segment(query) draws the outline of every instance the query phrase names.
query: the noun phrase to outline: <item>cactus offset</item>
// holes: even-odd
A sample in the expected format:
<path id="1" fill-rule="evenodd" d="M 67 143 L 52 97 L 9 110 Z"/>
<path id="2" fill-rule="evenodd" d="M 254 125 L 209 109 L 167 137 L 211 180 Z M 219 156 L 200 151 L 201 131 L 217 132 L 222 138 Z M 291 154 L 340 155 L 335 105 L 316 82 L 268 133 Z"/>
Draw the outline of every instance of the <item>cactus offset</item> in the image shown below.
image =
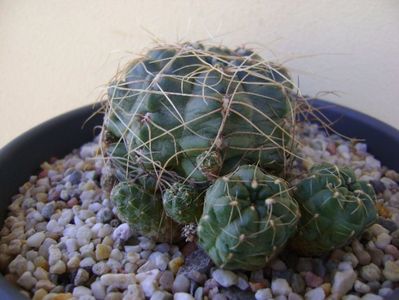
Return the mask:
<path id="1" fill-rule="evenodd" d="M 176 222 L 180 224 L 184 224 L 197 223 L 202 213 L 203 200 L 202 194 L 197 191 L 194 187 L 183 184 L 179 182 L 175 183 L 163 193 L 163 206 L 166 214 Z"/>
<path id="2" fill-rule="evenodd" d="M 264 174 L 257 166 L 241 166 L 234 172 L 219 179 L 208 189 L 205 197 L 204 210 L 197 229 L 198 235 L 198 242 L 217 265 L 227 269 L 236 269 L 255 270 L 264 267 L 269 260 L 281 250 L 289 238 L 294 234 L 299 216 L 298 204 L 291 198 L 286 183 L 281 178 Z"/>
<path id="3" fill-rule="evenodd" d="M 139 182 L 121 182 L 112 189 L 111 198 L 116 208 L 117 214 L 120 219 L 128 223 L 135 233 L 145 235 L 158 240 L 167 242 L 176 241 L 180 235 L 180 230 L 179 226 L 166 216 L 163 210 L 162 201 L 160 195 L 153 190 L 154 182 L 152 179 L 142 178 Z"/>
<path id="4" fill-rule="evenodd" d="M 298 184 L 294 195 L 299 204 L 302 216 L 300 220 L 298 233 L 292 240 L 291 245 L 296 251 L 303 255 L 318 256 L 326 253 L 335 248 L 343 246 L 347 244 L 354 238 L 359 237 L 364 230 L 375 222 L 377 217 L 375 205 L 375 201 L 376 197 L 372 187 L 364 181 L 357 181 L 352 169 L 345 167 L 338 167 L 328 163 L 324 163 L 311 168 L 311 176 L 305 179 Z"/>

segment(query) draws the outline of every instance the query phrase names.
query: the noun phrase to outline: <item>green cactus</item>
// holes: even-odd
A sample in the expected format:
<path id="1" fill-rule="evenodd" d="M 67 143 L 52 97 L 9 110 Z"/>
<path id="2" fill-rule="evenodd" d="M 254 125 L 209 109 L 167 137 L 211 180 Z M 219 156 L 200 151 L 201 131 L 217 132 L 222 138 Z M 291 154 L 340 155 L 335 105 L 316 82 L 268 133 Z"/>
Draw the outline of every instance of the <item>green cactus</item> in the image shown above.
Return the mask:
<path id="1" fill-rule="evenodd" d="M 299 254 L 307 256 L 319 256 L 324 254 L 335 248 L 344 246 L 349 243 L 352 239 L 360 236 L 365 229 L 376 221 L 377 215 L 375 204 L 376 197 L 372 187 L 364 181 L 357 181 L 355 175 L 351 169 L 347 167 L 339 167 L 328 163 L 324 163 L 313 167 L 310 169 L 311 176 L 300 182 L 296 187 L 294 197 L 298 201 L 302 216 L 300 220 L 298 232 L 290 244 Z"/>
<path id="2" fill-rule="evenodd" d="M 202 213 L 203 203 L 203 198 L 202 193 L 199 193 L 198 190 L 191 186 L 185 184 L 179 183 L 175 183 L 163 193 L 163 203 L 164 209 L 166 214 L 176 222 L 180 224 L 184 224 L 197 223 Z"/>
<path id="3" fill-rule="evenodd" d="M 113 187 L 111 194 L 111 198 L 116 208 L 118 217 L 129 224 L 135 234 L 139 234 L 147 236 L 163 242 L 172 242 L 178 240 L 180 236 L 180 227 L 164 214 L 162 203 L 160 195 L 154 191 L 154 182 L 152 178 L 148 179 L 144 177 L 137 182 L 122 182 Z"/>
<path id="4" fill-rule="evenodd" d="M 279 252 L 294 233 L 299 216 L 299 210 L 296 201 L 290 196 L 287 185 L 282 178 L 264 174 L 257 166 L 243 165 L 232 173 L 216 180 L 214 184 L 208 189 L 205 198 L 203 214 L 199 222 L 197 230 L 199 244 L 208 254 L 217 266 L 228 269 L 234 269 L 255 270 L 263 268 L 271 258 Z"/>
<path id="5" fill-rule="evenodd" d="M 162 177 L 163 173 L 171 172 L 187 180 L 197 183 L 208 183 L 218 175 L 224 175 L 234 170 L 239 165 L 255 163 L 265 169 L 276 171 L 283 167 L 290 152 L 292 144 L 291 133 L 294 120 L 291 96 L 292 85 L 285 69 L 264 61 L 257 54 L 245 49 L 232 50 L 215 47 L 205 49 L 201 44 L 184 44 L 172 46 L 162 46 L 152 49 L 144 56 L 132 62 L 109 87 L 103 134 L 106 150 L 113 165 L 121 169 L 127 178 L 135 178 L 137 168 L 156 173 Z"/>

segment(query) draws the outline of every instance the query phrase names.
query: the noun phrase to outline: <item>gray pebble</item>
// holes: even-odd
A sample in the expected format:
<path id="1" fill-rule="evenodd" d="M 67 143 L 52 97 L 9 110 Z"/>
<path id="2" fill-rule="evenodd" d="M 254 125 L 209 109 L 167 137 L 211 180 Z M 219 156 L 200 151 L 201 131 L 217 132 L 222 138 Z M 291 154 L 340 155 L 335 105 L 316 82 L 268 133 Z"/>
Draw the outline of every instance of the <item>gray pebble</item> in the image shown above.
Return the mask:
<path id="1" fill-rule="evenodd" d="M 171 291 L 173 286 L 174 278 L 174 276 L 172 272 L 167 270 L 162 273 L 159 279 L 159 283 L 162 289 L 169 291 Z"/>
<path id="2" fill-rule="evenodd" d="M 174 293 L 183 292 L 188 292 L 190 288 L 190 281 L 186 276 L 179 274 L 181 275 L 177 275 L 173 283 L 172 289 Z"/>

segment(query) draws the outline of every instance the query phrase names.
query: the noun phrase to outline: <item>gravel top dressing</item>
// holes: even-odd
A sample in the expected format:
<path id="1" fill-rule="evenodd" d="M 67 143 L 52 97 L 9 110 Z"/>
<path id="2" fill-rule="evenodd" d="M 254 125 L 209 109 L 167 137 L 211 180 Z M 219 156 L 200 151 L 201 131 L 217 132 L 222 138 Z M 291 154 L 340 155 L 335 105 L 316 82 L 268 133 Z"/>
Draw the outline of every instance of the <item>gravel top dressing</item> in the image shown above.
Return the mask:
<path id="1" fill-rule="evenodd" d="M 336 135 L 327 136 L 315 125 L 303 124 L 297 134 L 300 142 L 299 154 L 307 159 L 294 162 L 294 173 L 299 176 L 307 171 L 313 163 L 330 162 L 342 166 L 352 166 L 357 178 L 371 183 L 377 194 L 378 221 L 365 232 L 360 240 L 354 240 L 349 246 L 335 250 L 326 257 L 318 258 L 300 257 L 286 249 L 265 268 L 257 271 L 229 271 L 215 267 L 209 257 L 192 242 L 175 245 L 155 242 L 144 236 L 135 236 L 127 224 L 121 223 L 114 214 L 108 192 L 101 188 L 109 171 L 101 157 L 98 141 L 90 142 L 61 159 L 53 159 L 42 164 L 40 173 L 32 176 L 12 199 L 8 215 L 0 234 L 0 266 L 7 280 L 19 288 L 25 296 L 35 299 L 150 299 L 154 300 L 167 299 L 187 300 L 192 299 L 252 299 L 263 300 L 270 299 L 289 300 L 304 299 L 321 300 L 326 298 L 353 300 L 357 299 L 376 300 L 388 297 L 399 284 L 399 210 L 398 173 L 381 166 L 380 162 L 367 152 L 367 144 L 346 140 Z"/>

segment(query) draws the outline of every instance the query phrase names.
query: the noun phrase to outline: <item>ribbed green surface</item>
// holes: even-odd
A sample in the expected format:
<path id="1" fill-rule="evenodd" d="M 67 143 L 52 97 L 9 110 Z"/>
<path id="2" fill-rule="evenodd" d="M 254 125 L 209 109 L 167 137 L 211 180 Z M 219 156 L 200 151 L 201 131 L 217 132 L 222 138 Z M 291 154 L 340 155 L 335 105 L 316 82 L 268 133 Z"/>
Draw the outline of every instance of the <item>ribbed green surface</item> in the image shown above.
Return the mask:
<path id="1" fill-rule="evenodd" d="M 300 205 L 301 215 L 298 232 L 291 244 L 300 254 L 312 256 L 324 254 L 335 248 L 344 246 L 350 242 L 353 238 L 357 237 L 369 226 L 374 223 L 377 217 L 375 206 L 375 201 L 376 197 L 373 188 L 365 182 L 361 181 L 357 181 L 353 172 L 350 168 L 344 167 L 340 168 L 331 164 L 326 163 L 315 166 L 311 169 L 311 176 L 305 179 L 298 184 L 294 196 Z"/>
<path id="2" fill-rule="evenodd" d="M 113 188 L 111 194 L 111 198 L 117 210 L 118 217 L 129 224 L 135 234 L 139 234 L 154 238 L 159 241 L 171 242 L 177 240 L 180 235 L 180 227 L 164 214 L 162 202 L 159 194 L 154 192 L 151 188 L 152 182 L 149 187 L 145 185 L 146 179 L 142 179 L 142 183 L 132 183 L 124 182 L 120 183 Z"/>
<path id="3" fill-rule="evenodd" d="M 258 270 L 264 267 L 269 260 L 283 248 L 289 238 L 294 234 L 299 216 L 299 210 L 296 201 L 291 198 L 286 183 L 281 179 L 271 175 L 267 175 L 254 166 L 241 166 L 235 172 L 217 180 L 208 190 L 206 194 L 203 213 L 198 226 L 198 242 L 218 266 L 228 269 Z"/>
<path id="4" fill-rule="evenodd" d="M 180 224 L 184 224 L 197 223 L 202 213 L 203 203 L 203 193 L 199 193 L 194 187 L 184 184 L 180 183 L 174 183 L 170 188 L 166 189 L 162 196 L 164 209 L 166 214 L 175 221 Z"/>
<path id="5" fill-rule="evenodd" d="M 133 62 L 109 88 L 109 103 L 105 120 L 108 153 L 115 165 L 135 173 L 127 167 L 134 164 L 151 172 L 155 169 L 175 172 L 179 175 L 197 182 L 206 182 L 209 178 L 207 169 L 222 175 L 232 171 L 239 165 L 254 163 L 271 170 L 281 169 L 290 150 L 290 133 L 292 121 L 292 112 L 290 95 L 291 87 L 287 73 L 282 67 L 274 66 L 248 50 L 239 49 L 234 51 L 224 48 L 213 47 L 206 50 L 201 45 L 185 44 L 183 45 L 159 47 L 150 51 L 143 57 Z M 196 166 L 204 159 L 198 160 L 198 156 L 211 154 L 216 158 L 204 161 L 218 163 L 222 162 L 221 166 Z"/>

